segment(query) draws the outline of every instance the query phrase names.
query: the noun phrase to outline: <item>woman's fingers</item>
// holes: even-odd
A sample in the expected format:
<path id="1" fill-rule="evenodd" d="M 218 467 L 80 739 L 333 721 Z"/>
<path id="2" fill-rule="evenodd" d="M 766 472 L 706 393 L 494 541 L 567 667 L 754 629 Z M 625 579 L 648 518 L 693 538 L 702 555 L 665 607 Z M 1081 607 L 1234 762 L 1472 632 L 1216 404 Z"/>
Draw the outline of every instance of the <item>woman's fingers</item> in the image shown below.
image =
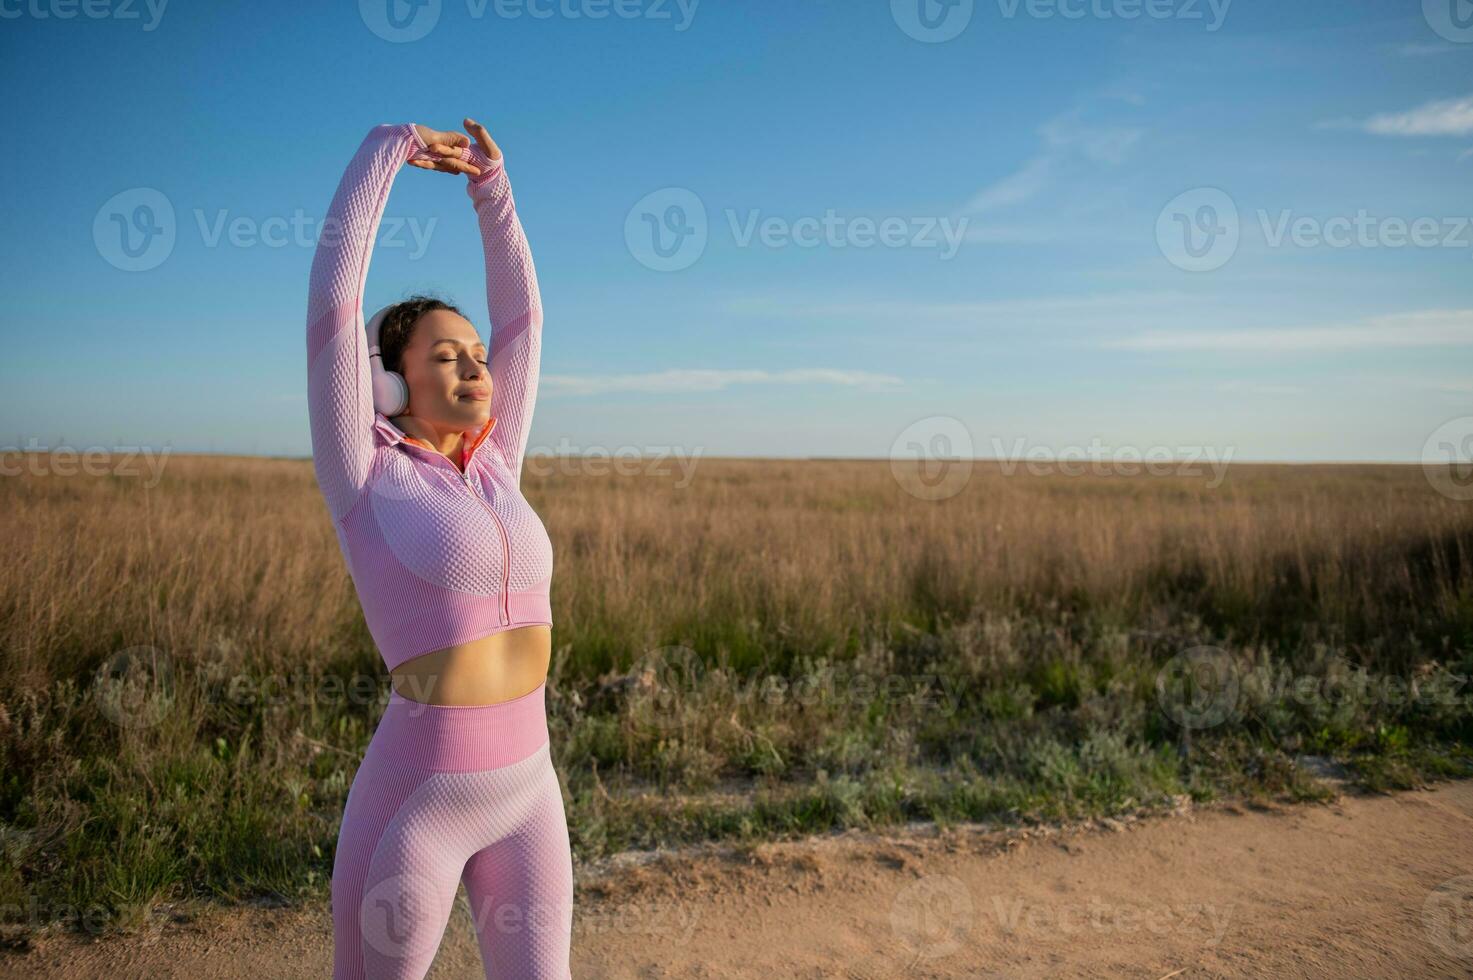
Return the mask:
<path id="1" fill-rule="evenodd" d="M 501 156 L 501 152 L 490 136 L 485 127 L 467 116 L 464 121 L 466 130 L 475 137 L 481 148 L 489 159 L 496 160 Z"/>
<path id="2" fill-rule="evenodd" d="M 472 176 L 479 176 L 481 170 L 473 165 L 461 160 L 456 155 L 455 157 L 432 160 L 412 159 L 407 162 L 411 165 L 424 169 L 452 173 L 460 173 Z"/>
<path id="3" fill-rule="evenodd" d="M 480 169 L 461 159 L 461 149 L 470 144 L 466 134 L 432 133 L 432 139 L 427 142 L 426 151 L 435 155 L 436 159 L 413 159 L 408 162 L 417 167 L 445 172 L 467 174 L 471 176 L 479 176 Z M 451 137 L 444 140 L 440 137 Z"/>
<path id="4" fill-rule="evenodd" d="M 445 169 L 449 172 L 467 174 L 473 176 L 478 176 L 481 172 L 479 168 L 455 156 L 452 158 L 447 158 L 441 161 L 445 166 Z"/>
<path id="5" fill-rule="evenodd" d="M 429 131 L 429 138 L 426 142 L 436 142 L 458 147 L 469 146 L 469 139 L 466 134 L 455 131 Z"/>

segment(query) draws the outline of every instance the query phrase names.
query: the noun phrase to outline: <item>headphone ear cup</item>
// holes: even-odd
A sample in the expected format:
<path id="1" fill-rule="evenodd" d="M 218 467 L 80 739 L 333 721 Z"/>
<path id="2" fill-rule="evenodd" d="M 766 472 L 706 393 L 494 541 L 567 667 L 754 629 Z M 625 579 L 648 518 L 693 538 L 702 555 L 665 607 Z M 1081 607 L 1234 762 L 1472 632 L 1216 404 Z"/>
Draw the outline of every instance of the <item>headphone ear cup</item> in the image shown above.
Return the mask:
<path id="1" fill-rule="evenodd" d="M 379 310 L 365 325 L 366 340 L 370 364 L 372 395 L 375 411 L 389 417 L 401 414 L 407 409 L 409 393 L 406 380 L 399 374 L 384 367 L 378 341 L 379 327 L 393 303 Z"/>
<path id="2" fill-rule="evenodd" d="M 400 374 L 382 368 L 381 358 L 373 357 L 373 398 L 375 410 L 388 417 L 402 414 L 408 406 L 408 393 L 407 382 Z"/>

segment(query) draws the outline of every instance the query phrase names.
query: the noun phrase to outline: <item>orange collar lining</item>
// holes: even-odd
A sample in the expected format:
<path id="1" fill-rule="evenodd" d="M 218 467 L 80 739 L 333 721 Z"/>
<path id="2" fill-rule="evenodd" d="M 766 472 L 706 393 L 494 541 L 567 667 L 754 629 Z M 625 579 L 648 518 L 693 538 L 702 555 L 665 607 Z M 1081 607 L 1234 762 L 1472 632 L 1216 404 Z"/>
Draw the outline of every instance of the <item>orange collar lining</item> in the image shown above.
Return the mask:
<path id="1" fill-rule="evenodd" d="M 463 439 L 460 465 L 462 469 L 481 442 L 490 434 L 497 421 L 497 417 L 492 416 L 488 419 L 474 437 L 467 448 Z M 439 452 L 435 448 L 423 439 L 405 434 L 404 440 L 415 444 L 432 451 Z"/>

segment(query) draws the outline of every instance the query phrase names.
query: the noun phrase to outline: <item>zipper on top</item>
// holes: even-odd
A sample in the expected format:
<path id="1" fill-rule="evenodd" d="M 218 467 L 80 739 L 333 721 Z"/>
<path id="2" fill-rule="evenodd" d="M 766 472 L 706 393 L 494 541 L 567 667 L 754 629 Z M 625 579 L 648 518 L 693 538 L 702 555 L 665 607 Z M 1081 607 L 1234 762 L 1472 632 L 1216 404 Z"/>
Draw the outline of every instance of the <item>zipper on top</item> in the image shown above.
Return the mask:
<path id="1" fill-rule="evenodd" d="M 462 474 L 468 492 L 483 505 L 496 523 L 500 531 L 504 546 L 502 622 L 503 625 L 510 625 L 509 604 L 509 580 L 510 560 L 509 537 L 500 518 L 480 494 L 476 492 L 472 484 L 470 471 L 468 467 Z"/>
<path id="2" fill-rule="evenodd" d="M 500 532 L 504 548 L 502 599 L 500 614 L 502 625 L 510 625 L 509 600 L 510 547 L 509 537 L 503 522 L 486 500 L 476 492 L 472 483 L 470 469 L 471 460 L 467 459 L 465 471 L 457 467 L 441 453 L 431 451 L 415 445 L 405 439 L 404 444 L 414 447 L 416 451 L 436 457 L 438 466 L 441 461 L 461 476 L 469 494 L 480 503 L 492 517 Z"/>

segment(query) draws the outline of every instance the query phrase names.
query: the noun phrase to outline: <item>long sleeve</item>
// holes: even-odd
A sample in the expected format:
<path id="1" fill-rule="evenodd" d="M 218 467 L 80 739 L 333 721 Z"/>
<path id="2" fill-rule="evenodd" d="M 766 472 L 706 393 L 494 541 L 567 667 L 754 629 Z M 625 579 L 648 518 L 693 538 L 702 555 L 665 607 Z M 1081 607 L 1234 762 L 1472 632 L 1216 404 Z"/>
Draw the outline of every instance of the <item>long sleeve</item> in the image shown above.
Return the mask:
<path id="1" fill-rule="evenodd" d="M 372 451 L 373 402 L 362 301 L 373 244 L 394 178 L 409 158 L 433 158 L 411 124 L 383 124 L 370 130 L 347 167 L 326 214 L 311 267 L 306 332 L 309 413 L 314 467 L 319 485 L 334 520 L 340 520 L 354 503 L 365 482 Z"/>
<path id="2" fill-rule="evenodd" d="M 539 382 L 543 315 L 539 287 L 530 249 L 517 214 L 503 156 L 491 161 L 477 145 L 464 150 L 462 156 L 481 170 L 480 176 L 467 180 L 466 191 L 474 203 L 482 239 L 486 271 L 487 305 L 492 327 L 489 362 L 492 382 L 492 414 L 499 419 L 489 435 L 519 484 Z"/>

